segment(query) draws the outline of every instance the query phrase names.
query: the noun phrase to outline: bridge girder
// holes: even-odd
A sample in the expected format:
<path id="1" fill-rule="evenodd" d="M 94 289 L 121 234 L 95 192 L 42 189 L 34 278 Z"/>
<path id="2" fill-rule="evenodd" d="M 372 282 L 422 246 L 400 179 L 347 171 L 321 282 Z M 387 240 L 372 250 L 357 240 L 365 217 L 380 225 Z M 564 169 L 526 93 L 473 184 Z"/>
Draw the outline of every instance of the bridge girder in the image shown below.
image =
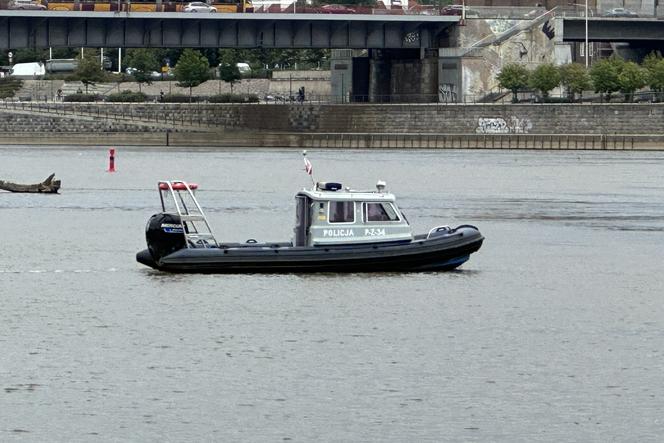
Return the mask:
<path id="1" fill-rule="evenodd" d="M 597 17 L 588 19 L 588 40 L 598 42 L 661 42 L 664 38 L 664 21 L 651 18 L 612 18 Z M 563 18 L 563 41 L 568 42 L 581 42 L 585 40 L 585 20 L 582 18 Z"/>
<path id="2" fill-rule="evenodd" d="M 380 49 L 437 48 L 440 33 L 459 22 L 457 16 L 405 16 L 354 15 L 334 16 L 318 14 L 212 14 L 208 16 L 180 13 L 120 13 L 41 11 L 1 11 L 0 16 L 0 49 L 63 47 L 131 47 L 264 48 L 349 48 L 354 49 L 375 48 Z"/>

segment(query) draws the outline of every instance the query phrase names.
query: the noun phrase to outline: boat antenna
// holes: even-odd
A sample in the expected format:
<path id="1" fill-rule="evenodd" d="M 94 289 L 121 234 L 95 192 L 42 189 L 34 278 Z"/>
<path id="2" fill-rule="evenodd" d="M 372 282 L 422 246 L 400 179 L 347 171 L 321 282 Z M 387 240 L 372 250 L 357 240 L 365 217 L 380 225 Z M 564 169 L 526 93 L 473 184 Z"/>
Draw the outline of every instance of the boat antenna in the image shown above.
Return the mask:
<path id="1" fill-rule="evenodd" d="M 312 181 L 312 185 L 314 189 L 316 188 L 315 181 L 313 175 L 313 166 L 307 157 L 307 151 L 303 149 L 302 153 L 304 164 L 304 168 L 305 172 L 309 175 Z"/>

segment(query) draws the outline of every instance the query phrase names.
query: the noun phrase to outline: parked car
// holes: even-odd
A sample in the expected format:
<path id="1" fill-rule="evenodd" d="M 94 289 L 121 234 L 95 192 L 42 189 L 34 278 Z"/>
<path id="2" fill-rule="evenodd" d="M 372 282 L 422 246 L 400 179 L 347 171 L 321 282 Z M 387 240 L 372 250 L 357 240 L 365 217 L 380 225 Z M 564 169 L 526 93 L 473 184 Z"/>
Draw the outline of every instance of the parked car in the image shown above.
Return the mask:
<path id="1" fill-rule="evenodd" d="M 638 17 L 638 14 L 628 9 L 619 7 L 618 8 L 614 8 L 607 11 L 604 15 L 604 16 L 609 17 Z"/>
<path id="2" fill-rule="evenodd" d="M 19 10 L 46 10 L 47 8 L 46 6 L 36 1 L 32 0 L 12 0 L 8 5 L 8 9 Z"/>
<path id="3" fill-rule="evenodd" d="M 237 67 L 240 74 L 250 74 L 251 72 L 251 68 L 249 64 L 245 62 L 238 62 L 240 63 L 236 63 L 236 67 Z"/>
<path id="4" fill-rule="evenodd" d="M 344 5 L 336 4 L 328 4 L 330 5 L 325 5 L 320 8 L 321 13 L 336 14 L 353 14 L 357 11 Z"/>
<path id="5" fill-rule="evenodd" d="M 207 4 L 203 2 L 192 2 L 185 5 L 182 10 L 183 12 L 200 13 L 198 12 L 216 13 L 217 9 L 214 7 Z"/>

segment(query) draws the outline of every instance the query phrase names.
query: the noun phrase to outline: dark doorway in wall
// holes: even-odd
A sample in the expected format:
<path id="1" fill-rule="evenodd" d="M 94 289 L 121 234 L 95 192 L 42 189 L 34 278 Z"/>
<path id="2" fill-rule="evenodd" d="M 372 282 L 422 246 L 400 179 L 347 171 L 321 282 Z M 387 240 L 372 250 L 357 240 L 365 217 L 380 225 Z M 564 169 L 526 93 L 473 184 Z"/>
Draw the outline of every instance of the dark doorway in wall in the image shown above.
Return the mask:
<path id="1" fill-rule="evenodd" d="M 352 74 L 352 85 L 351 102 L 367 102 L 369 97 L 369 57 L 353 57 Z"/>

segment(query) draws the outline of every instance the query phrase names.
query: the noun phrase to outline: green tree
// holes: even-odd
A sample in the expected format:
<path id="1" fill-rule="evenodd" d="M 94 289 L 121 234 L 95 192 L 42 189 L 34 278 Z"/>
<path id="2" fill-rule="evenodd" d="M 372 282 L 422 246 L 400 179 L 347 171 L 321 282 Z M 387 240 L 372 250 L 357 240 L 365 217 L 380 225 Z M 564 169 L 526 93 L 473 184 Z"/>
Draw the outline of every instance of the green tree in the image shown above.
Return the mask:
<path id="1" fill-rule="evenodd" d="M 37 49 L 25 48 L 27 49 L 20 49 L 16 50 L 13 59 L 13 63 L 23 63 L 44 61 L 48 58 L 48 54 L 45 50 Z"/>
<path id="2" fill-rule="evenodd" d="M 170 67 L 174 67 L 179 59 L 183 50 L 178 48 L 171 48 L 167 49 L 165 48 L 159 49 L 155 48 L 154 50 L 155 56 L 160 63 L 160 64 L 165 65 L 168 63 Z"/>
<path id="3" fill-rule="evenodd" d="M 516 64 L 506 64 L 497 77 L 500 87 L 512 91 L 513 95 L 512 102 L 516 103 L 518 101 L 517 96 L 518 91 L 528 86 L 529 72 L 524 66 Z"/>
<path id="4" fill-rule="evenodd" d="M 65 59 L 76 58 L 78 53 L 78 51 L 74 48 L 53 48 L 52 51 L 52 58 L 55 59 Z"/>
<path id="5" fill-rule="evenodd" d="M 230 84 L 231 94 L 233 93 L 233 86 L 235 82 L 239 81 L 242 77 L 240 72 L 236 64 L 223 63 L 219 65 L 219 72 L 220 80 Z"/>
<path id="6" fill-rule="evenodd" d="M 280 67 L 294 66 L 296 63 L 308 66 L 316 66 L 321 65 L 330 58 L 330 51 L 326 49 L 271 49 L 259 48 L 254 50 L 238 49 L 223 49 L 219 50 L 220 61 L 228 56 L 223 54 L 230 54 L 235 63 L 240 62 L 247 62 L 254 68 L 258 67 L 263 68 L 266 66 L 270 69 L 274 69 L 277 64 Z"/>
<path id="7" fill-rule="evenodd" d="M 625 102 L 629 102 L 633 101 L 634 92 L 647 84 L 647 75 L 644 69 L 634 62 L 627 62 L 622 65 L 618 78 L 620 90 L 625 96 Z"/>
<path id="8" fill-rule="evenodd" d="M 642 65 L 646 72 L 647 76 L 647 83 L 652 90 L 656 92 L 656 101 L 661 101 L 664 90 L 664 63 L 661 63 L 664 59 L 659 51 L 653 51 L 645 57 Z"/>
<path id="9" fill-rule="evenodd" d="M 662 56 L 660 52 L 658 51 L 654 51 L 647 54 L 644 58 L 642 65 L 643 68 L 649 71 L 661 60 L 662 60 Z"/>
<path id="10" fill-rule="evenodd" d="M 621 89 L 618 77 L 620 73 L 624 61 L 617 57 L 613 56 L 607 59 L 601 60 L 593 64 L 590 71 L 590 76 L 594 87 L 594 91 L 601 94 L 606 94 L 607 100 L 611 101 L 611 95 Z"/>
<path id="11" fill-rule="evenodd" d="M 664 59 L 660 59 L 660 60 L 653 64 L 648 66 L 647 71 L 647 76 L 648 84 L 652 90 L 656 92 L 656 100 L 659 102 L 664 94 Z"/>
<path id="12" fill-rule="evenodd" d="M 559 67 L 560 76 L 562 85 L 566 88 L 567 94 L 571 101 L 575 101 L 575 95 L 579 94 L 581 97 L 584 90 L 589 90 L 592 86 L 588 72 L 583 65 L 576 63 L 569 63 Z"/>
<path id="13" fill-rule="evenodd" d="M 152 82 L 152 72 L 160 69 L 160 63 L 154 50 L 145 48 L 141 48 L 128 51 L 127 64 L 135 70 L 132 75 L 138 83 L 140 93 L 142 83 L 151 84 Z"/>
<path id="14" fill-rule="evenodd" d="M 189 87 L 189 96 L 191 102 L 192 88 L 199 85 L 209 79 L 209 64 L 207 59 L 198 51 L 190 49 L 185 49 L 181 55 L 174 69 L 174 73 L 179 86 L 184 87 Z"/>
<path id="15" fill-rule="evenodd" d="M 549 96 L 549 92 L 560 84 L 560 74 L 558 69 L 552 64 L 543 64 L 536 67 L 529 77 L 529 86 L 535 89 L 539 90 L 545 100 Z"/>
<path id="16" fill-rule="evenodd" d="M 219 64 L 227 63 L 230 64 L 234 64 L 244 60 L 239 59 L 238 53 L 243 50 L 238 50 L 231 48 L 220 48 L 218 51 L 218 56 Z"/>
<path id="17" fill-rule="evenodd" d="M 102 69 L 98 56 L 93 53 L 84 58 L 78 57 L 78 65 L 73 74 L 74 78 L 82 82 L 85 86 L 85 92 L 87 95 L 89 85 L 94 85 L 95 83 L 103 81 L 106 78 L 105 73 Z"/>

